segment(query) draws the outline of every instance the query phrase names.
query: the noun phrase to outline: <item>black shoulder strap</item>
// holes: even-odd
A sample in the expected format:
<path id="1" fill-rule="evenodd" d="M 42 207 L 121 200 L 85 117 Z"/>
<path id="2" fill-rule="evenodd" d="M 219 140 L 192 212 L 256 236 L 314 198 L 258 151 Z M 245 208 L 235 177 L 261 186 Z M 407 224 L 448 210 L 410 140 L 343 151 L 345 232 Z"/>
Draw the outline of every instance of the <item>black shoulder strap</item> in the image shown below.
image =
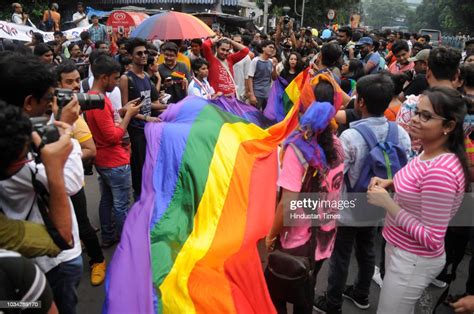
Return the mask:
<path id="1" fill-rule="evenodd" d="M 69 245 L 61 236 L 51 220 L 49 216 L 48 210 L 49 200 L 49 193 L 41 182 L 36 179 L 36 173 L 30 169 L 32 176 L 32 184 L 35 192 L 36 202 L 48 232 L 51 237 L 56 245 L 62 250 L 67 250 L 72 248 L 73 246 Z"/>
<path id="2" fill-rule="evenodd" d="M 132 77 L 129 73 L 129 71 L 128 71 L 124 74 L 127 76 L 128 80 L 128 99 L 130 102 L 131 98 L 130 99 L 131 95 L 134 91 L 135 89 L 135 85 Z"/>

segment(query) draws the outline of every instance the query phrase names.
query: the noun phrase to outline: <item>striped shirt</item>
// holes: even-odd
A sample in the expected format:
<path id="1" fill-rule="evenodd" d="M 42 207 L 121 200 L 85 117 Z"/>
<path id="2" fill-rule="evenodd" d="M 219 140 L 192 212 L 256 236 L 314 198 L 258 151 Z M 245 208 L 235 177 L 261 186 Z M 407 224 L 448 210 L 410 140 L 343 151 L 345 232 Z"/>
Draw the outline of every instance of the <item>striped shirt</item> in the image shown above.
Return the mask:
<path id="1" fill-rule="evenodd" d="M 461 162 L 454 153 L 444 153 L 430 160 L 420 160 L 420 156 L 416 157 L 397 173 L 394 178 L 394 185 L 396 193 L 395 200 L 402 210 L 394 217 L 387 214 L 383 234 L 384 238 L 393 245 L 411 253 L 427 257 L 436 257 L 444 254 L 444 238 L 449 221 L 456 213 L 460 206 L 464 195 L 465 178 Z"/>

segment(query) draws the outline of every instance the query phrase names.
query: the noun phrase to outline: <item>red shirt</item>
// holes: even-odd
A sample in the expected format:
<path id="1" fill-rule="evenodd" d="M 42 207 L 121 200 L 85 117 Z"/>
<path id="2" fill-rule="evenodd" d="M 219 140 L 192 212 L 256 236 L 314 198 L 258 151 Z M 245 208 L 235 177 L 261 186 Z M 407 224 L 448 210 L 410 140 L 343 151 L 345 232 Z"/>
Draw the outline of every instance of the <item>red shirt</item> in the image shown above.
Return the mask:
<path id="1" fill-rule="evenodd" d="M 95 164 L 100 167 L 113 168 L 126 165 L 130 163 L 130 157 L 128 149 L 122 145 L 122 138 L 126 131 L 120 127 L 115 125 L 114 118 L 114 110 L 110 100 L 107 96 L 104 95 L 105 105 L 103 110 L 97 109 L 85 111 L 86 119 L 92 134 L 97 149 L 95 160 Z M 93 91 L 88 94 L 99 94 Z"/>
<path id="2" fill-rule="evenodd" d="M 412 70 L 414 67 L 414 62 L 410 62 L 406 65 L 402 66 L 397 62 L 393 62 L 389 67 L 389 72 L 393 74 L 397 74 Z"/>
<path id="3" fill-rule="evenodd" d="M 212 50 L 212 42 L 210 38 L 203 43 L 202 48 L 203 55 L 209 63 L 209 71 L 208 80 L 210 84 L 214 89 L 216 93 L 221 91 L 224 95 L 235 94 L 235 90 L 236 92 L 233 76 L 233 65 L 241 60 L 249 53 L 249 49 L 247 47 L 235 53 L 228 55 L 227 60 L 228 71 L 222 63 L 214 54 Z M 229 70 L 232 76 L 232 77 L 229 77 Z"/>

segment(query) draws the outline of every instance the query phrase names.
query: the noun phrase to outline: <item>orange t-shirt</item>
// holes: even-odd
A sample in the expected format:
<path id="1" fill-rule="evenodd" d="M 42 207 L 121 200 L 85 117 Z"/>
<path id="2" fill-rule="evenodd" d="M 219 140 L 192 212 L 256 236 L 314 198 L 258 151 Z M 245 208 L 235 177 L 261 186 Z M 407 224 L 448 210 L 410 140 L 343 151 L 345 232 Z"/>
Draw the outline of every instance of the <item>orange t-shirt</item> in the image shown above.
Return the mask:
<path id="1" fill-rule="evenodd" d="M 54 31 L 59 31 L 60 29 L 60 15 L 58 12 L 50 10 L 45 10 L 44 13 L 43 18 L 43 22 L 47 22 L 49 18 L 49 12 L 51 12 L 51 19 L 53 20 L 54 24 Z"/>
<path id="2" fill-rule="evenodd" d="M 385 110 L 384 115 L 387 119 L 389 121 L 395 121 L 398 113 L 401 107 L 401 105 L 399 105 L 395 106 L 389 107 Z"/>

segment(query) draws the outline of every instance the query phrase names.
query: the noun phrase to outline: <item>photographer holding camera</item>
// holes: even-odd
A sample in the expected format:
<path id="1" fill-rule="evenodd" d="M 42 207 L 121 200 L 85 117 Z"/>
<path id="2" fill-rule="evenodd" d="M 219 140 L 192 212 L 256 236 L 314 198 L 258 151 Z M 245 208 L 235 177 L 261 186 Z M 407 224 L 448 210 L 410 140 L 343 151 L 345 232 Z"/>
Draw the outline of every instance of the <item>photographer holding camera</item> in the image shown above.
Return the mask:
<path id="1" fill-rule="evenodd" d="M 280 17 L 277 26 L 276 24 L 275 43 L 276 47 L 285 50 L 285 49 L 289 51 L 292 47 L 297 47 L 297 40 L 294 33 L 293 28 L 294 21 L 287 15 Z"/>
<path id="2" fill-rule="evenodd" d="M 337 35 L 337 40 L 339 44 L 340 44 L 343 51 L 343 55 L 344 63 L 348 63 L 350 59 L 354 59 L 355 57 L 355 51 L 354 53 L 355 44 L 352 40 L 352 28 L 348 26 L 344 26 L 340 28 L 339 29 Z"/>
<path id="3" fill-rule="evenodd" d="M 106 265 L 102 250 L 96 233 L 90 222 L 87 212 L 87 201 L 84 186 L 80 191 L 71 197 L 78 222 L 80 239 L 83 243 L 88 255 L 90 259 L 89 264 L 91 268 L 90 282 L 94 286 L 102 284 L 105 278 Z M 76 122 L 72 137 L 78 141 L 81 147 L 82 155 L 82 160 L 84 164 L 91 163 L 96 155 L 96 147 L 90 129 L 81 115 Z M 67 61 L 57 66 L 55 70 L 59 88 L 69 90 L 79 95 L 81 78 L 78 70 L 73 62 Z M 54 105 L 53 112 L 56 117 L 60 108 Z"/>
<path id="4" fill-rule="evenodd" d="M 82 265 L 81 248 L 76 218 L 71 201 L 68 196 L 76 194 L 81 189 L 84 178 L 79 142 L 71 139 L 72 132 L 68 125 L 72 125 L 78 117 L 80 108 L 76 96 L 62 110 L 61 122 L 57 122 L 53 125 L 45 125 L 36 118 L 36 128 L 43 134 L 33 137 L 37 158 L 32 161 L 33 154 L 28 152 L 31 139 L 17 130 L 22 124 L 7 117 L 2 122 L 2 132 L 6 132 L 6 147 L 2 147 L 2 158 L 7 158 L 5 152 L 11 151 L 16 158 L 5 160 L 6 171 L 0 183 L 0 204 L 7 217 L 41 223 L 45 224 L 52 238 L 63 251 L 55 258 L 43 256 L 35 259 L 36 263 L 45 274 L 53 290 L 55 301 L 61 313 L 74 313 L 77 302 L 76 290 L 82 275 Z M 0 77 L 3 87 L 0 91 L 0 98 L 22 110 L 28 117 L 42 117 L 55 102 L 54 90 L 55 80 L 54 75 L 37 59 L 11 53 L 0 56 Z M 54 184 L 64 189 L 60 193 L 50 187 Z M 31 129 L 24 125 L 25 130 L 30 134 Z M 68 150 L 63 151 L 63 145 L 69 146 Z M 56 143 L 47 142 L 58 138 Z"/>

